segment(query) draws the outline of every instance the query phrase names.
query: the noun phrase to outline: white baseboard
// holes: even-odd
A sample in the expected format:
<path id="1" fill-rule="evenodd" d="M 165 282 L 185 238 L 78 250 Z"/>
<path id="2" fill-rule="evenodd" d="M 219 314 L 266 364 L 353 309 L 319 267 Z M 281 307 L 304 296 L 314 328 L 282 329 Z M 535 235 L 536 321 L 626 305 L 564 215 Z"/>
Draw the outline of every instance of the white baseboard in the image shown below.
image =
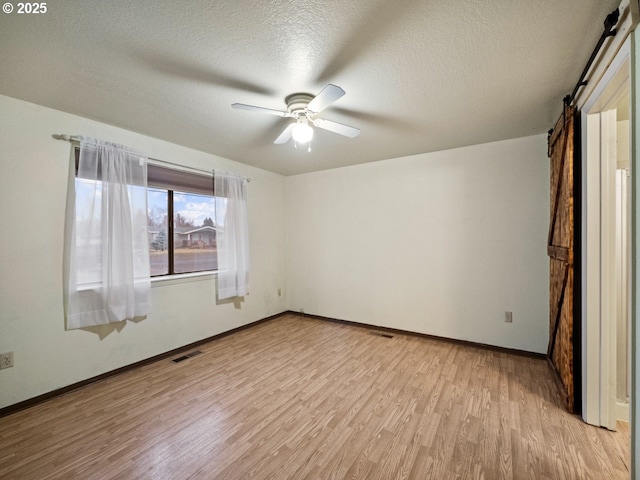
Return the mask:
<path id="1" fill-rule="evenodd" d="M 629 409 L 629 404 L 618 401 L 617 403 L 616 401 L 616 419 L 620 421 L 629 422 L 630 418 Z"/>

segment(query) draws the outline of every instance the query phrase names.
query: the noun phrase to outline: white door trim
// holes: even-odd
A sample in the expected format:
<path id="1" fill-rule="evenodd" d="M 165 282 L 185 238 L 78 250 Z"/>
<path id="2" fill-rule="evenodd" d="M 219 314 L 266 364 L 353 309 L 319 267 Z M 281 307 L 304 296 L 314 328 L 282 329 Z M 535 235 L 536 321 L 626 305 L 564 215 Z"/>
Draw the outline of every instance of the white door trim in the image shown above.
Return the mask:
<path id="1" fill-rule="evenodd" d="M 614 429 L 616 415 L 615 298 L 612 289 L 615 284 L 615 119 L 615 115 L 607 112 L 622 89 L 630 87 L 630 42 L 628 38 L 620 49 L 591 95 L 584 104 L 581 112 L 582 140 L 582 239 L 582 306 L 582 416 L 587 423 Z M 609 138 L 609 142 L 601 142 L 601 138 Z"/>

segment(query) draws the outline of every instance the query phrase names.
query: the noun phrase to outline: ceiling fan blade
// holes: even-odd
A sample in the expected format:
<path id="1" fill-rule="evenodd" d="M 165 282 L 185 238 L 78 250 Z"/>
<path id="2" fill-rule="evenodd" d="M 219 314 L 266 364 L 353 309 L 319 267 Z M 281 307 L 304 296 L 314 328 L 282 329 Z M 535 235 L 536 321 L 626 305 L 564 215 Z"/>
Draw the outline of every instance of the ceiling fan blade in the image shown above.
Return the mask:
<path id="1" fill-rule="evenodd" d="M 337 86 L 332 84 L 327 84 L 323 89 L 308 105 L 307 108 L 310 112 L 318 113 L 333 103 L 344 95 L 345 95 L 345 91 L 341 88 Z"/>
<path id="2" fill-rule="evenodd" d="M 360 129 L 342 124 L 337 122 L 332 121 L 323 119 L 314 119 L 313 124 L 319 128 L 333 132 L 348 137 L 353 138 L 359 135 Z"/>
<path id="3" fill-rule="evenodd" d="M 274 142 L 274 144 L 282 144 L 286 143 L 290 140 L 292 136 L 293 128 L 295 125 L 295 121 L 294 123 L 290 123 L 285 129 L 277 138 Z"/>
<path id="4" fill-rule="evenodd" d="M 282 117 L 291 117 L 292 115 L 288 112 L 272 109 L 250 105 L 243 104 L 239 103 L 235 103 L 231 105 L 233 108 L 250 111 L 269 114 Z"/>

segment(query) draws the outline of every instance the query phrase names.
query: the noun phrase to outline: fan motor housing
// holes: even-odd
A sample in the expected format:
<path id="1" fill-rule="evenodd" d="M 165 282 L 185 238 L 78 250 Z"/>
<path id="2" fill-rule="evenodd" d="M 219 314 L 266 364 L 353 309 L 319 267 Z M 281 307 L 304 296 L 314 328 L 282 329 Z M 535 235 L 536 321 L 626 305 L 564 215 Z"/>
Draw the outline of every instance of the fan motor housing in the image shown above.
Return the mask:
<path id="1" fill-rule="evenodd" d="M 306 93 L 296 93 L 289 95 L 285 98 L 285 102 L 287 105 L 287 109 L 289 113 L 293 114 L 296 118 L 302 114 L 306 115 L 306 109 L 309 103 L 314 97 L 313 95 Z"/>

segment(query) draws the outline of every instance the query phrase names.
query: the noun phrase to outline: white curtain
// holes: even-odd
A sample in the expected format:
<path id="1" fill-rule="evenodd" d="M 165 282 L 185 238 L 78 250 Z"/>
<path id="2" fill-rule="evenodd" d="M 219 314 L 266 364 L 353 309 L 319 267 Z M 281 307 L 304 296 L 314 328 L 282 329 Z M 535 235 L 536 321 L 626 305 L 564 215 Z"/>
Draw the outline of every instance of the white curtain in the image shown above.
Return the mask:
<path id="1" fill-rule="evenodd" d="M 217 235 L 218 277 L 218 299 L 245 296 L 249 291 L 249 246 L 248 231 L 246 179 L 229 172 L 222 172 L 215 170 L 214 188 L 216 200 L 216 216 L 221 228 Z"/>
<path id="2" fill-rule="evenodd" d="M 75 182 L 70 182 L 71 204 L 68 209 L 70 233 L 67 311 L 67 328 L 71 329 L 110 323 L 147 315 L 150 308 L 150 278 L 147 224 L 147 157 L 120 145 L 81 137 L 79 163 Z"/>

